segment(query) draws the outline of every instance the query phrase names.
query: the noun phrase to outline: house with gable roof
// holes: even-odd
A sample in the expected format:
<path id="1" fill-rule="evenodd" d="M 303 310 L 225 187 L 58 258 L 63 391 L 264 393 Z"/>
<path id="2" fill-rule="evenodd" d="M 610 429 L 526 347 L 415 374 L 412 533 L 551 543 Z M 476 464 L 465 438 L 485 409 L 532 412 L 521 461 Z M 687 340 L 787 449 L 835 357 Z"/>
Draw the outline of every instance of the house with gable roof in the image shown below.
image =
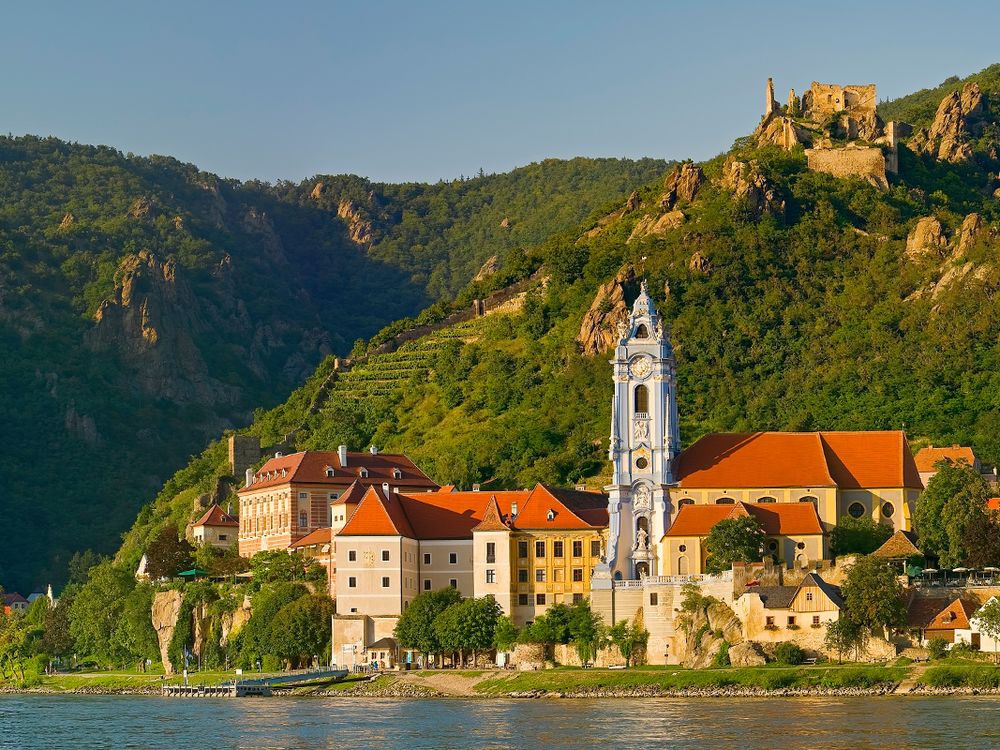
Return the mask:
<path id="1" fill-rule="evenodd" d="M 743 635 L 747 640 L 768 641 L 794 640 L 808 643 L 813 640 L 815 647 L 820 646 L 828 623 L 839 619 L 843 601 L 839 587 L 826 582 L 817 572 L 809 572 L 798 586 L 751 586 L 734 602 L 733 609 L 742 624 Z"/>
<path id="2" fill-rule="evenodd" d="M 225 550 L 238 543 L 239 518 L 230 512 L 225 511 L 217 504 L 213 504 L 199 519 L 192 524 L 191 530 L 193 541 L 197 544 L 203 544 Z"/>

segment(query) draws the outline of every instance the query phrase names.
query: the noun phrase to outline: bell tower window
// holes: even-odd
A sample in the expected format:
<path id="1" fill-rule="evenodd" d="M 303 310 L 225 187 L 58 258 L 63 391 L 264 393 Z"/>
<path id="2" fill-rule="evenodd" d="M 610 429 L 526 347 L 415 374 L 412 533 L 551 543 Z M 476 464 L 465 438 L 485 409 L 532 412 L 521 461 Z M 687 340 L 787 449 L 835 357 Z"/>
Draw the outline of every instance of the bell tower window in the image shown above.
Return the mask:
<path id="1" fill-rule="evenodd" d="M 639 385 L 635 387 L 634 394 L 634 411 L 638 413 L 648 413 L 649 409 L 649 396 L 647 387 L 644 385 Z"/>
<path id="2" fill-rule="evenodd" d="M 637 328 L 635 334 L 635 338 L 640 339 L 645 339 L 649 338 L 649 334 L 647 326 L 644 324 L 640 324 Z"/>

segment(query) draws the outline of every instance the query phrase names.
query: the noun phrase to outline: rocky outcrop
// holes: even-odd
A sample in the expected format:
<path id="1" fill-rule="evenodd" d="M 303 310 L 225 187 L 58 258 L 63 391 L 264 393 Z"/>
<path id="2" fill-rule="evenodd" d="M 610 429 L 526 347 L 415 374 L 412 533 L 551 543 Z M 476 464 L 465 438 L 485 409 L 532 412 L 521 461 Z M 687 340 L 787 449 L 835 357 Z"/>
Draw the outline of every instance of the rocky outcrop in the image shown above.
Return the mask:
<path id="1" fill-rule="evenodd" d="M 99 441 L 99 437 L 96 426 L 95 420 L 92 416 L 78 413 L 73 402 L 67 406 L 64 423 L 66 431 L 77 436 L 88 445 L 93 447 L 97 445 Z"/>
<path id="2" fill-rule="evenodd" d="M 473 278 L 473 282 L 478 282 L 483 281 L 496 273 L 499 269 L 499 263 L 498 256 L 493 255 L 486 261 Z"/>
<path id="3" fill-rule="evenodd" d="M 796 123 L 791 117 L 779 115 L 775 113 L 763 119 L 754 133 L 755 140 L 758 146 L 773 145 L 786 150 L 790 150 L 799 145 L 807 146 L 812 143 L 813 135 L 810 131 Z"/>
<path id="4" fill-rule="evenodd" d="M 974 246 L 977 240 L 983 233 L 986 226 L 984 221 L 978 213 L 970 213 L 965 217 L 957 236 L 956 254 L 963 255 Z"/>
<path id="5" fill-rule="evenodd" d="M 318 200 L 321 196 L 325 187 L 324 183 L 321 181 L 316 183 L 310 193 L 310 198 L 313 200 Z"/>
<path id="6" fill-rule="evenodd" d="M 701 253 L 701 251 L 696 250 L 692 255 L 688 264 L 689 271 L 706 275 L 711 272 L 711 263 L 706 256 Z"/>
<path id="7" fill-rule="evenodd" d="M 745 642 L 730 646 L 728 653 L 730 664 L 734 667 L 746 667 L 761 666 L 765 664 L 767 660 L 765 654 L 758 643 L 751 641 L 745 641 Z"/>
<path id="8" fill-rule="evenodd" d="M 955 163 L 968 160 L 972 155 L 972 148 L 968 142 L 971 137 L 981 133 L 984 123 L 983 113 L 984 109 L 983 95 L 977 83 L 969 82 L 959 91 L 953 91 L 942 99 L 930 128 L 918 131 L 910 141 L 909 146 L 918 153 L 930 154 L 941 160 Z"/>
<path id="9" fill-rule="evenodd" d="M 940 221 L 934 217 L 924 217 L 919 220 L 907 238 L 905 254 L 909 260 L 919 260 L 929 257 L 941 257 L 947 244 L 946 238 Z"/>
<path id="10" fill-rule="evenodd" d="M 501 229 L 509 229 L 511 226 L 511 221 L 508 217 L 504 217 L 501 221 L 499 225 Z"/>
<path id="11" fill-rule="evenodd" d="M 672 209 L 679 200 L 689 203 L 693 201 L 704 180 L 704 174 L 700 168 L 691 163 L 684 163 L 670 174 L 665 181 L 665 191 L 659 202 L 660 208 L 665 211 Z"/>
<path id="12" fill-rule="evenodd" d="M 635 283 L 635 272 L 630 264 L 620 270 L 615 278 L 601 285 L 593 302 L 584 317 L 577 340 L 584 354 L 595 355 L 608 350 L 617 343 L 619 325 L 628 318 L 629 310 L 625 298 L 626 286 Z"/>
<path id="13" fill-rule="evenodd" d="M 349 199 L 339 201 L 337 215 L 347 224 L 348 235 L 353 243 L 360 245 L 369 245 L 373 238 L 373 222 L 365 216 L 360 206 Z"/>
<path id="14" fill-rule="evenodd" d="M 731 646 L 743 642 L 741 622 L 729 606 L 722 602 L 709 600 L 706 606 L 694 612 L 682 615 L 678 618 L 687 636 L 682 645 L 682 651 L 679 655 L 682 665 L 691 668 L 703 668 L 711 665 L 724 641 Z"/>
<path id="15" fill-rule="evenodd" d="M 174 674 L 174 667 L 169 658 L 169 648 L 177 623 L 183 600 L 181 591 L 169 590 L 170 591 L 156 592 L 151 609 L 151 620 L 153 629 L 156 633 L 162 661 L 166 674 Z"/>
<path id="16" fill-rule="evenodd" d="M 236 636 L 249 620 L 252 614 L 251 600 L 249 596 L 245 596 L 240 606 L 236 608 L 233 612 L 227 612 L 222 615 L 220 626 L 220 646 L 226 646 L 230 639 Z"/>
<path id="17" fill-rule="evenodd" d="M 722 187 L 733 192 L 736 199 L 745 201 L 755 217 L 759 217 L 766 213 L 780 215 L 784 213 L 785 203 L 778 193 L 762 173 L 756 160 L 741 162 L 730 155 L 724 163 L 720 183 Z"/>
<path id="18" fill-rule="evenodd" d="M 58 227 L 59 230 L 66 230 L 70 228 L 75 222 L 75 217 L 71 212 L 67 212 L 63 217 Z"/>
<path id="19" fill-rule="evenodd" d="M 633 191 L 627 199 L 624 209 L 626 213 L 637 210 L 641 204 L 641 200 L 637 191 Z"/>
<path id="20" fill-rule="evenodd" d="M 147 197 L 140 197 L 134 201 L 127 214 L 132 218 L 142 220 L 151 220 L 157 216 L 157 206 L 154 199 Z"/>
<path id="21" fill-rule="evenodd" d="M 658 217 L 649 215 L 643 216 L 636 224 L 627 241 L 628 242 L 650 236 L 664 236 L 669 231 L 683 225 L 685 214 L 679 210 L 672 210 Z"/>
<path id="22" fill-rule="evenodd" d="M 146 250 L 122 259 L 115 275 L 116 284 L 113 296 L 100 304 L 94 316 L 94 328 L 87 334 L 87 343 L 96 352 L 115 350 L 135 373 L 135 384 L 142 392 L 179 403 L 236 403 L 240 389 L 209 377 L 207 367 L 194 338 L 206 329 L 199 301 L 178 266 L 171 260 L 163 262 Z"/>

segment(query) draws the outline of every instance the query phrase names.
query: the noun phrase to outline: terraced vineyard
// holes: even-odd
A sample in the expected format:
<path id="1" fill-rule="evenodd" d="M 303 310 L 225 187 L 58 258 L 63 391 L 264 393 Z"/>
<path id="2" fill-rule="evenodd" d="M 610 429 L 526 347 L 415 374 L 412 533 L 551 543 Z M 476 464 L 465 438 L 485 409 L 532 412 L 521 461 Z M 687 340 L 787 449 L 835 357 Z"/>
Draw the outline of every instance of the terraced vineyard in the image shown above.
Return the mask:
<path id="1" fill-rule="evenodd" d="M 439 350 L 452 340 L 471 342 L 479 338 L 485 326 L 490 325 L 493 319 L 500 313 L 457 324 L 412 341 L 406 342 L 393 352 L 371 356 L 351 369 L 340 373 L 329 391 L 328 400 L 339 398 L 362 399 L 391 395 L 400 389 L 413 377 L 422 378 L 432 367 Z"/>

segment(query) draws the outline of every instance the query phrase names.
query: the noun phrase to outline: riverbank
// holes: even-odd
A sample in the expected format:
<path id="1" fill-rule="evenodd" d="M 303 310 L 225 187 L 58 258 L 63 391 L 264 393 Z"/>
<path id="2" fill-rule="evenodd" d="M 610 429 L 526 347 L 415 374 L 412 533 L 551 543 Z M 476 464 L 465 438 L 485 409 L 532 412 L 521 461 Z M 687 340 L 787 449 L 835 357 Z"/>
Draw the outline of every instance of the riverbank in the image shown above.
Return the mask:
<path id="1" fill-rule="evenodd" d="M 437 698 L 444 697 L 478 699 L 706 697 L 793 697 L 883 695 L 975 695 L 1000 694 L 1000 667 L 981 663 L 947 660 L 929 665 L 873 666 L 869 665 L 824 665 L 789 667 L 774 665 L 750 668 L 686 669 L 675 667 L 643 667 L 625 670 L 561 668 L 531 672 L 448 670 L 415 671 L 372 675 L 352 675 L 341 681 L 305 686 L 281 694 L 296 697 L 389 698 Z M 128 673 L 97 672 L 39 677 L 38 683 L 27 687 L 0 683 L 0 694 L 139 695 L 160 695 L 162 684 L 183 684 L 183 677 Z M 191 685 L 216 685 L 235 678 L 234 672 L 193 673 L 189 679 Z"/>

